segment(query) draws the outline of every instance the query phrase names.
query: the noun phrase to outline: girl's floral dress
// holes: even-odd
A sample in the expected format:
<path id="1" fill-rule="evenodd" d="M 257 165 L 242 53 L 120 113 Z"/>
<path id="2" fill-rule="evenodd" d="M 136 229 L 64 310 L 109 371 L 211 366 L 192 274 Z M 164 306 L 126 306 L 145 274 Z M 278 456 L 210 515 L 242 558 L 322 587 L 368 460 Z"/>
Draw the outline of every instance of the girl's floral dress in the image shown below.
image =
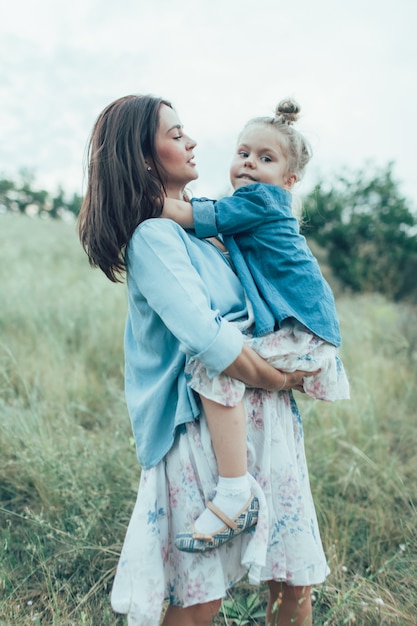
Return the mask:
<path id="1" fill-rule="evenodd" d="M 260 503 L 259 523 L 250 531 L 236 537 L 218 549 L 205 553 L 193 554 L 179 551 L 173 546 L 176 534 L 192 523 L 204 509 L 206 501 L 213 497 L 217 478 L 217 468 L 205 417 L 184 426 L 172 448 L 158 465 L 142 472 L 137 500 L 126 535 L 112 591 L 111 600 L 114 611 L 127 614 L 129 626 L 158 626 L 165 601 L 184 607 L 224 597 L 227 590 L 248 573 L 250 583 L 256 584 L 269 580 L 285 581 L 292 585 L 311 585 L 323 582 L 329 571 L 323 550 L 309 483 L 301 418 L 291 392 L 272 393 L 256 389 L 248 389 L 243 393 L 247 419 L 248 470 L 252 478 L 252 488 Z"/>
<path id="2" fill-rule="evenodd" d="M 328 401 L 332 401 L 350 398 L 349 382 L 342 362 L 338 356 L 336 347 L 326 342 L 312 333 L 296 320 L 286 320 L 278 331 L 258 337 L 247 336 L 247 344 L 276 368 L 289 372 L 300 370 L 311 372 L 320 369 L 319 373 L 304 378 L 303 388 L 306 393 L 313 398 Z M 186 371 L 190 385 L 195 391 L 212 400 L 226 406 L 235 406 L 243 397 L 245 390 L 245 384 L 224 374 L 212 378 L 208 377 L 205 366 L 195 359 L 190 359 L 187 364 Z"/>

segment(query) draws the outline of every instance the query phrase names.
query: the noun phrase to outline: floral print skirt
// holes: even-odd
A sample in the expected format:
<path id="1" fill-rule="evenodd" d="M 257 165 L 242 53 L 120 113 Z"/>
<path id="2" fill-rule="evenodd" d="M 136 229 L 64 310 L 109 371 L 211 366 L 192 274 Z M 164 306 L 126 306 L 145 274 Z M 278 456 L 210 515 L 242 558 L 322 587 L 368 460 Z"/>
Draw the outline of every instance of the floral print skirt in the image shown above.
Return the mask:
<path id="1" fill-rule="evenodd" d="M 259 337 L 246 336 L 246 343 L 273 366 L 286 372 L 293 372 L 298 369 L 310 372 L 321 370 L 316 374 L 304 377 L 303 385 L 305 393 L 313 398 L 325 401 L 332 401 L 350 398 L 349 382 L 342 362 L 337 353 L 337 348 L 318 337 L 298 322 L 294 320 L 286 320 L 279 330 Z M 204 365 L 196 359 L 189 359 L 186 366 L 186 373 L 190 386 L 196 391 L 207 398 L 226 406 L 234 406 L 242 400 L 246 388 L 244 383 L 223 374 L 210 379 Z"/>
<path id="2" fill-rule="evenodd" d="M 137 499 L 127 531 L 112 590 L 111 605 L 116 612 L 128 615 L 128 626 L 158 626 L 166 599 L 172 604 L 184 607 L 225 597 L 227 590 L 246 575 L 254 585 L 270 580 L 284 581 L 291 585 L 311 585 L 323 582 L 329 571 L 323 550 L 310 488 L 304 448 L 303 428 L 299 412 L 291 392 L 273 393 L 255 389 L 247 389 L 244 397 L 247 419 L 248 468 L 253 491 L 261 503 L 258 524 L 248 532 L 236 537 L 216 550 L 198 554 L 180 552 L 174 545 L 175 535 L 189 526 L 205 508 L 205 503 L 213 496 L 217 478 L 217 468 L 205 417 L 182 427 L 172 448 L 157 466 L 142 471 Z"/>

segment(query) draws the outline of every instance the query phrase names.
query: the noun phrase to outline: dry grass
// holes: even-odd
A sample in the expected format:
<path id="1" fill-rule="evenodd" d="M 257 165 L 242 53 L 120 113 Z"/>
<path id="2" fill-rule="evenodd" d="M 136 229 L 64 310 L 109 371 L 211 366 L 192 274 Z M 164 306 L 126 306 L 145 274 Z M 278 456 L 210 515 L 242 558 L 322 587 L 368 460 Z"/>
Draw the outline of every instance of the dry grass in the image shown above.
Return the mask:
<path id="1" fill-rule="evenodd" d="M 123 396 L 122 363 L 122 337 L 126 307 L 124 287 L 111 285 L 99 272 L 90 270 L 71 225 L 1 214 L 0 243 L 5 262 L 1 263 L 0 374 L 1 437 L 0 442 L 0 625 L 111 626 L 126 622 L 110 610 L 108 595 L 126 527 L 134 501 L 139 473 Z M 416 486 L 417 322 L 416 312 L 373 296 L 338 298 L 344 341 L 342 356 L 351 378 L 352 401 L 329 405 L 301 398 L 300 403 L 305 422 L 307 454 L 322 536 L 332 572 L 327 582 L 313 591 L 315 625 L 414 626 L 417 601 Z M 216 624 L 262 624 L 266 589 L 253 590 L 244 582 L 234 590 Z"/>

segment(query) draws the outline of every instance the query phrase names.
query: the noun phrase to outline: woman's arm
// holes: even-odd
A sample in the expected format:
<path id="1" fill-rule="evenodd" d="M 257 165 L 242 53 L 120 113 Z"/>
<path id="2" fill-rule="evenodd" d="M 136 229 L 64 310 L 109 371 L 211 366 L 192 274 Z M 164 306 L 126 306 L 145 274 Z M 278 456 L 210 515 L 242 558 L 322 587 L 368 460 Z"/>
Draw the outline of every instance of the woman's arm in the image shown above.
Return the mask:
<path id="1" fill-rule="evenodd" d="M 128 278 L 133 293 L 133 284 L 136 283 L 138 292 L 166 328 L 179 341 L 181 351 L 200 360 L 214 377 L 235 361 L 242 348 L 243 336 L 239 329 L 223 317 L 234 311 L 236 316 L 245 314 L 245 300 L 239 280 L 219 253 L 208 243 L 191 238 L 182 228 L 171 220 L 156 218 L 147 220 L 138 227 L 129 244 L 127 258 L 129 270 Z"/>
<path id="2" fill-rule="evenodd" d="M 210 308 L 207 289 L 198 273 L 192 265 L 184 246 L 188 236 L 173 224 L 162 220 L 156 219 L 145 222 L 134 236 L 132 243 L 137 252 L 131 256 L 131 270 L 150 306 L 161 318 L 168 329 L 178 338 L 185 352 L 201 360 L 214 375 L 223 371 L 251 386 L 273 391 L 292 388 L 302 390 L 301 382 L 304 375 L 312 375 L 306 372 L 283 373 L 273 367 L 253 350 L 244 344 L 242 335 L 235 326 L 220 318 L 217 313 Z"/>
<path id="3" fill-rule="evenodd" d="M 283 372 L 273 367 L 256 352 L 244 344 L 241 352 L 232 364 L 224 370 L 226 374 L 241 381 L 250 386 L 272 391 L 293 389 L 303 392 L 303 378 L 317 374 L 320 370 L 309 372 L 298 370 L 294 372 Z"/>

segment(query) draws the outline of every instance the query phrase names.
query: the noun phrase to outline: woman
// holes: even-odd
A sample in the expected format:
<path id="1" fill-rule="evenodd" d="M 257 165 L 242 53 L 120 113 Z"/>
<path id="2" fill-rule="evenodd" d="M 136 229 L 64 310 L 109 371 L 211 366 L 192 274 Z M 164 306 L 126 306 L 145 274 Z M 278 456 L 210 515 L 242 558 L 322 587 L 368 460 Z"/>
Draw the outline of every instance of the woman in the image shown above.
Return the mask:
<path id="1" fill-rule="evenodd" d="M 197 177 L 193 151 L 196 143 L 186 135 L 176 113 L 169 102 L 152 96 L 128 96 L 111 103 L 98 117 L 90 141 L 87 193 L 79 217 L 79 237 L 92 265 L 100 267 L 109 279 L 117 282 L 126 274 L 128 290 L 128 311 L 125 335 L 125 382 L 126 398 L 142 471 L 137 502 L 129 525 L 112 592 L 112 608 L 128 615 L 129 626 L 158 625 L 165 599 L 170 601 L 162 623 L 166 626 L 193 626 L 210 624 L 227 589 L 248 573 L 251 582 L 268 581 L 270 596 L 267 616 L 270 624 L 311 624 L 310 585 L 322 582 L 328 571 L 318 532 L 317 523 L 309 487 L 300 416 L 289 389 L 302 390 L 303 371 L 288 373 L 285 377 L 244 344 L 237 322 L 249 326 L 245 295 L 219 241 L 200 240 L 170 220 L 160 219 L 164 198 L 185 199 L 185 186 Z M 216 464 L 204 415 L 185 379 L 184 370 L 186 355 L 199 358 L 212 376 L 223 371 L 252 387 L 246 391 L 248 466 L 252 479 L 252 490 L 260 505 L 257 527 L 237 536 L 220 548 L 203 554 L 183 553 L 174 547 L 175 535 L 202 512 L 216 485 Z"/>

